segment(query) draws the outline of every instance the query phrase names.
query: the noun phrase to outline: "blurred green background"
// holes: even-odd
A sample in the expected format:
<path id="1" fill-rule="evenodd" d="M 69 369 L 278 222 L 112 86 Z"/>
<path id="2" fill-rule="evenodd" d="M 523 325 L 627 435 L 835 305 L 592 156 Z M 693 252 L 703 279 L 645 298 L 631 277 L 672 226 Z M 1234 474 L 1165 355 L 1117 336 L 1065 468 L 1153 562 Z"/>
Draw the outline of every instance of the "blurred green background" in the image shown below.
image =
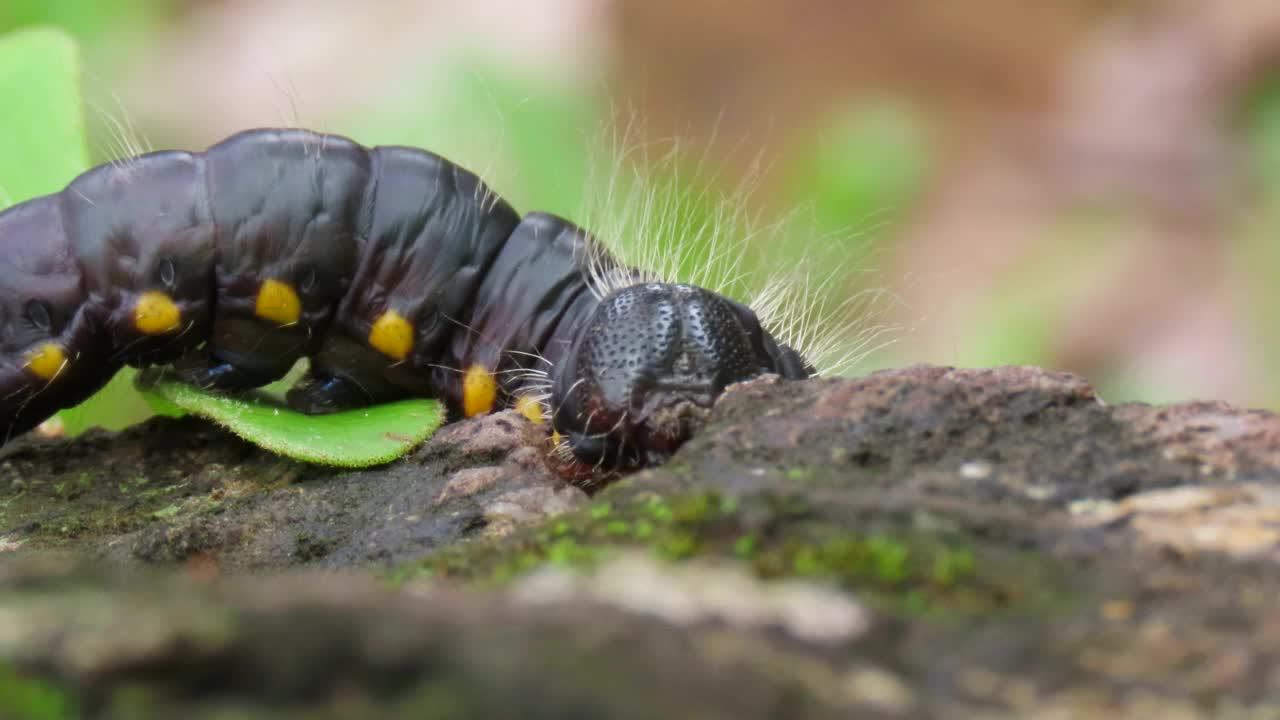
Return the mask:
<path id="1" fill-rule="evenodd" d="M 1216 399 L 1280 409 L 1280 329 L 1273 312 L 1280 295 L 1280 5 L 1266 0 L 1208 3 L 1081 0 L 935 2 L 624 0 L 476 0 L 463 4 L 425 1 L 250 0 L 6 0 L 0 7 L 0 33 L 36 26 L 60 26 L 79 43 L 91 162 L 107 161 L 134 146 L 200 149 L 241 128 L 284 124 L 342 133 L 367 144 L 400 143 L 432 149 L 477 171 L 519 208 L 561 212 L 626 245 L 659 231 L 695 267 L 724 249 L 711 240 L 746 241 L 742 268 L 760 278 L 787 267 L 808 268 L 816 305 L 856 310 L 875 331 L 849 372 L 920 362 L 968 366 L 1026 362 L 1085 374 L 1108 401 Z M 654 186 L 669 203 L 659 230 L 635 199 Z M 87 421 L 118 425 L 132 417 L 119 400 Z M 54 177 L 70 173 L 55 160 L 22 159 Z M 750 281 L 729 288 L 745 295 Z"/>

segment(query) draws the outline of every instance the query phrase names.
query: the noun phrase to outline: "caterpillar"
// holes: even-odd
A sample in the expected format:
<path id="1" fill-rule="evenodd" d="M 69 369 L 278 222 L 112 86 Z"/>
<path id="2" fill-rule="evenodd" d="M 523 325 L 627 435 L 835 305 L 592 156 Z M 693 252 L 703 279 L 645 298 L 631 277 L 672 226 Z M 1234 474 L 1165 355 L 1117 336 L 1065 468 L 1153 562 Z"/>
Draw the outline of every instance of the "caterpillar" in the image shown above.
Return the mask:
<path id="1" fill-rule="evenodd" d="M 170 365 L 181 379 L 204 388 L 235 393 L 279 380 L 302 358 L 309 358 L 309 373 L 287 392 L 287 404 L 308 414 L 325 413 L 414 396 L 441 398 L 451 418 L 470 417 L 511 405 L 536 421 L 548 420 L 574 462 L 594 468 L 626 469 L 663 462 L 704 423 L 711 405 L 728 385 L 770 372 L 794 380 L 816 373 L 799 351 L 773 335 L 749 306 L 697 285 L 659 282 L 618 260 L 589 232 L 552 213 L 531 212 L 522 216 L 473 173 L 429 151 L 401 146 L 365 147 L 342 136 L 287 128 L 244 130 L 200 152 L 154 151 L 90 168 L 59 192 L 17 204 L 0 214 L 0 440 L 6 441 L 91 395 L 124 366 Z"/>

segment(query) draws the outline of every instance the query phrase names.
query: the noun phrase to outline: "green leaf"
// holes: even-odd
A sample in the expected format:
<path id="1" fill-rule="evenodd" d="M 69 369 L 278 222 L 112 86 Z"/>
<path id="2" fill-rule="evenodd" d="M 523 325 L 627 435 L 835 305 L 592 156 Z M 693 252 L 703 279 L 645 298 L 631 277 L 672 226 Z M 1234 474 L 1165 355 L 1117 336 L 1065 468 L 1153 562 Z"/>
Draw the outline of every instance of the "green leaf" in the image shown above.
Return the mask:
<path id="1" fill-rule="evenodd" d="M 0 208 L 38 196 L 58 191 L 77 175 L 88 168 L 88 154 L 79 84 L 80 61 L 76 42 L 62 30 L 40 28 L 16 32 L 0 38 L 0 129 Z"/>
<path id="2" fill-rule="evenodd" d="M 184 411 L 209 419 L 245 439 L 272 452 L 304 462 L 338 467 L 359 468 L 383 464 L 399 458 L 427 439 L 444 420 L 444 411 L 438 401 L 421 399 L 406 400 L 327 415 L 308 416 L 289 409 L 265 394 L 236 397 L 209 393 L 181 383 L 163 381 L 139 388 L 158 414 L 173 415 Z"/>

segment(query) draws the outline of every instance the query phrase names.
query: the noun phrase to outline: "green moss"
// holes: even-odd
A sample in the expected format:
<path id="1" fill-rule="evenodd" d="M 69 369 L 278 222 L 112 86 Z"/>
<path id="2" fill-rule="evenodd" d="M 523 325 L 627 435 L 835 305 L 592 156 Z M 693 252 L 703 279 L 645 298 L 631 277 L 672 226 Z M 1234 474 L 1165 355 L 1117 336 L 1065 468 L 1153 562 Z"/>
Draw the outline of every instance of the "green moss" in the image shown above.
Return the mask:
<path id="1" fill-rule="evenodd" d="M 52 495 L 61 500 L 66 501 L 75 499 L 83 495 L 92 488 L 93 480 L 89 472 L 83 471 L 73 478 L 65 477 L 51 485 Z"/>
<path id="2" fill-rule="evenodd" d="M 152 517 L 161 520 L 170 520 L 174 518 L 180 513 L 182 512 L 182 506 L 179 504 L 172 504 L 151 513 Z"/>
<path id="3" fill-rule="evenodd" d="M 141 500 L 152 500 L 161 496 L 171 494 L 185 487 L 187 482 L 156 488 L 149 488 L 138 492 L 137 497 Z M 135 489 L 146 484 L 147 480 L 144 478 L 133 486 Z"/>
<path id="4" fill-rule="evenodd" d="M 392 579 L 399 581 L 421 576 L 456 579 L 483 585 L 501 583 L 545 565 L 588 569 L 624 548 L 647 547 L 660 557 L 674 562 L 699 557 L 735 559 L 748 565 L 762 578 L 804 577 L 829 581 L 856 592 L 880 607 L 910 613 L 930 612 L 963 613 L 1032 606 L 1060 591 L 1061 583 L 1049 581 L 1055 574 L 1029 556 L 1011 557 L 1008 550 L 976 545 L 969 537 L 897 524 L 864 531 L 826 517 L 799 497 L 764 493 L 740 498 L 710 491 L 666 498 L 650 493 L 618 496 L 505 539 L 450 547 L 397 570 Z"/>
<path id="5" fill-rule="evenodd" d="M 947 552 L 941 553 L 934 558 L 932 573 L 934 581 L 942 585 L 954 585 L 973 575 L 975 571 L 975 562 L 972 551 L 965 549 L 954 549 Z"/>
<path id="6" fill-rule="evenodd" d="M 163 711 L 159 709 L 160 699 L 157 691 L 144 685 L 127 683 L 113 689 L 110 694 L 108 704 L 109 710 L 104 714 L 111 718 L 148 718 L 155 717 Z"/>
<path id="7" fill-rule="evenodd" d="M 113 479 L 109 471 L 97 476 L 90 471 L 71 470 L 47 476 L 30 476 L 13 484 L 16 492 L 0 500 L 0 509 L 4 516 L 39 520 L 17 536 L 30 548 L 56 548 L 94 538 L 131 532 L 155 523 L 180 522 L 185 518 L 218 513 L 224 508 L 223 502 L 211 494 L 191 493 L 189 481 L 167 484 L 159 477 L 140 473 Z"/>
<path id="8" fill-rule="evenodd" d="M 224 508 L 221 501 L 210 495 L 197 495 L 184 498 L 150 513 L 150 517 L 159 520 L 169 522 L 179 519 L 217 514 Z"/>
<path id="9" fill-rule="evenodd" d="M 438 718 L 453 718 L 464 717 L 473 714 L 476 710 L 465 696 L 463 691 L 454 683 L 437 681 L 426 683 L 414 691 L 405 699 L 399 703 L 400 709 L 404 712 L 403 717 L 415 717 L 431 720 Z"/>
<path id="10" fill-rule="evenodd" d="M 150 478 L 144 475 L 136 475 L 132 477 L 122 481 L 118 485 L 118 491 L 123 496 L 138 492 L 140 497 L 147 493 L 151 493 L 150 497 L 165 491 L 163 488 L 148 490 L 143 489 L 150 483 Z"/>
<path id="11" fill-rule="evenodd" d="M 787 470 L 786 476 L 789 480 L 798 481 L 802 481 L 807 479 L 811 476 L 811 472 L 804 468 L 792 468 Z"/>
<path id="12" fill-rule="evenodd" d="M 653 547 L 659 555 L 669 560 L 681 560 L 695 556 L 699 550 L 699 539 L 696 534 L 692 532 L 681 531 L 670 534 Z"/>
<path id="13" fill-rule="evenodd" d="M 65 718 L 75 718 L 80 716 L 73 698 L 56 686 L 46 681 L 22 674 L 7 666 L 0 664 L 0 717 L 15 720 L 61 720 Z"/>

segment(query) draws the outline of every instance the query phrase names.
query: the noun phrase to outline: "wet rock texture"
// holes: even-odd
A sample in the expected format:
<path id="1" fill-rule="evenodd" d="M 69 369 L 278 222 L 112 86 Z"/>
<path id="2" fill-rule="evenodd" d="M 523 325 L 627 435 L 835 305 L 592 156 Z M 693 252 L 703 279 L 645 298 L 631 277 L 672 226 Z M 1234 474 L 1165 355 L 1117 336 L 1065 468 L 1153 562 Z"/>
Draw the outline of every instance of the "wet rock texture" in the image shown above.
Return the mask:
<path id="1" fill-rule="evenodd" d="M 970 370 L 917 366 L 859 378 L 783 383 L 766 379 L 734 388 L 718 404 L 709 427 L 664 467 L 632 475 L 589 498 L 546 469 L 544 436 L 520 417 L 509 413 L 448 426 L 413 456 L 373 472 L 339 472 L 287 463 L 193 420 L 157 420 L 124 433 L 57 442 L 28 440 L 6 449 L 0 463 L 0 717 L 501 717 L 873 717 L 1242 717 L 1280 716 L 1280 417 L 1211 403 L 1107 406 L 1079 377 L 1024 367 Z"/>

